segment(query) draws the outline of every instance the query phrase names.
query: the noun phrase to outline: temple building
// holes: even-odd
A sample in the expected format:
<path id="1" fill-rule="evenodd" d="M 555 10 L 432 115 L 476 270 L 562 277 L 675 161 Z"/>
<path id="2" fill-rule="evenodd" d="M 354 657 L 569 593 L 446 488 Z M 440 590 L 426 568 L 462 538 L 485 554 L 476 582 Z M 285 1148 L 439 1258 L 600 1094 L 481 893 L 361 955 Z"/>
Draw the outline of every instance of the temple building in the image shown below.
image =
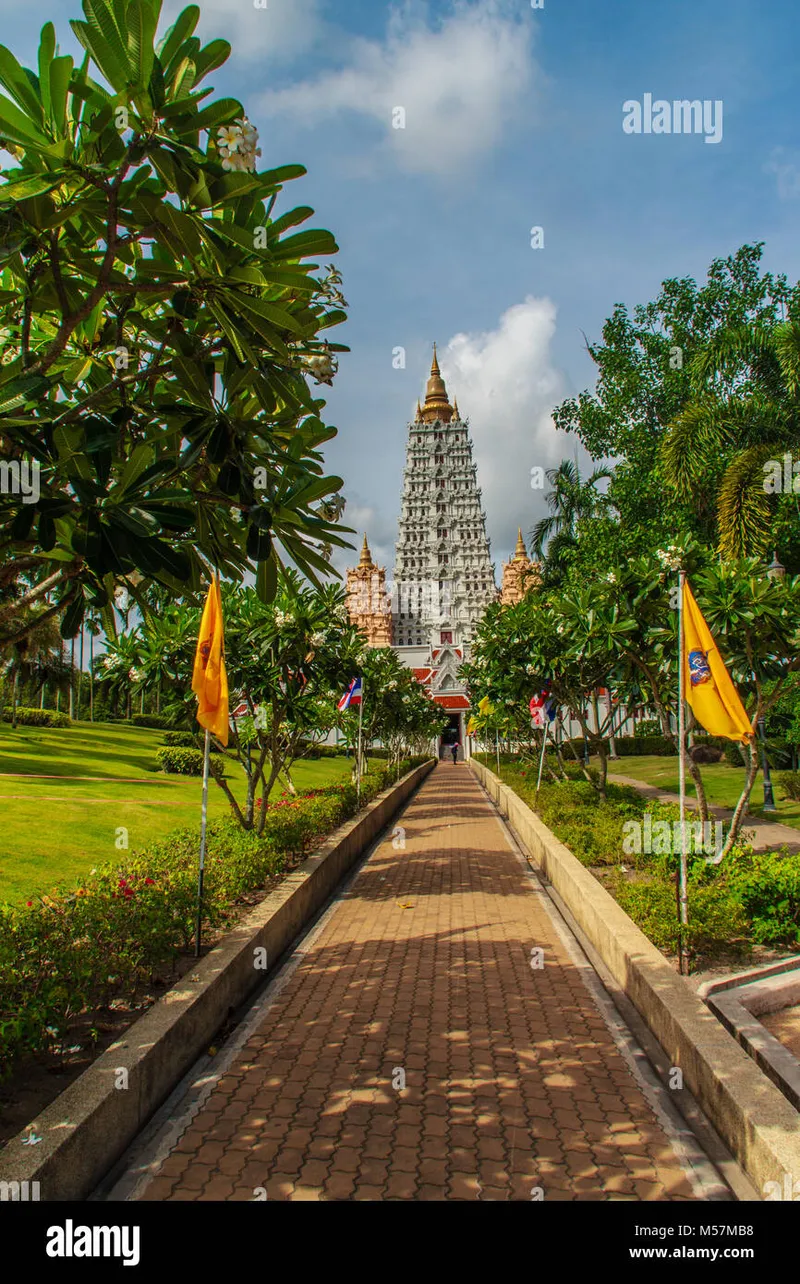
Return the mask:
<path id="1" fill-rule="evenodd" d="M 417 403 L 416 417 L 409 425 L 391 599 L 386 596 L 385 571 L 373 565 L 365 535 L 359 567 L 346 573 L 349 616 L 362 630 L 372 646 L 391 645 L 450 716 L 450 725 L 443 738 L 445 744 L 458 740 L 463 749 L 467 745 L 466 722 L 470 704 L 457 672 L 469 653 L 470 639 L 487 606 L 498 599 L 497 589 L 467 422 L 461 417 L 455 397 L 451 405 L 434 348 L 424 404 Z M 520 563 L 513 574 L 518 577 L 523 569 Z"/>
<path id="2" fill-rule="evenodd" d="M 520 528 L 518 528 L 518 540 L 513 558 L 502 565 L 502 584 L 500 594 L 500 601 L 504 606 L 516 604 L 530 591 L 541 586 L 541 564 L 529 559 Z"/>
<path id="3" fill-rule="evenodd" d="M 379 568 L 373 562 L 365 533 L 358 568 L 347 570 L 346 589 L 346 605 L 351 622 L 363 632 L 370 646 L 385 647 L 392 645 L 392 620 L 390 600 L 385 583 L 385 568 Z"/>

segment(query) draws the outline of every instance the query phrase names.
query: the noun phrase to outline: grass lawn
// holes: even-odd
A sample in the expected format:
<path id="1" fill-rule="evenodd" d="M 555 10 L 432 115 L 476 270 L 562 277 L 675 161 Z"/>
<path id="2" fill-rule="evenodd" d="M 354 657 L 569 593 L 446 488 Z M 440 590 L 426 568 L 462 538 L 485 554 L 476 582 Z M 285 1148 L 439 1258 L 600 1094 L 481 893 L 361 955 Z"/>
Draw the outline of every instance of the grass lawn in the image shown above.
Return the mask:
<path id="1" fill-rule="evenodd" d="M 609 762 L 609 774 L 626 775 L 664 790 L 678 793 L 679 783 L 677 757 L 643 756 L 632 756 Z M 707 797 L 711 804 L 734 808 L 744 783 L 744 768 L 734 767 L 723 762 L 719 764 L 701 765 L 701 771 Z M 800 802 L 782 799 L 782 789 L 775 782 L 773 772 L 773 790 L 778 811 L 763 818 L 800 828 Z M 760 771 L 752 790 L 750 801 L 750 815 L 762 818 L 763 780 Z M 687 771 L 687 796 L 695 797 L 694 785 Z"/>
<path id="2" fill-rule="evenodd" d="M 57 883 L 79 879 L 93 867 L 116 859 L 117 830 L 127 828 L 129 850 L 141 849 L 176 828 L 200 824 L 201 778 L 161 774 L 155 770 L 155 752 L 163 743 L 163 732 L 108 724 L 77 723 L 69 729 L 20 727 L 14 732 L 8 724 L 0 723 L 0 902 L 26 900 L 34 894 L 48 891 Z M 299 791 L 347 779 L 351 763 L 343 757 L 297 763 L 291 775 Z M 228 803 L 220 787 L 209 781 L 209 818 L 218 819 L 230 814 Z M 233 764 L 227 768 L 229 782 L 237 799 L 244 799 L 244 776 Z"/>

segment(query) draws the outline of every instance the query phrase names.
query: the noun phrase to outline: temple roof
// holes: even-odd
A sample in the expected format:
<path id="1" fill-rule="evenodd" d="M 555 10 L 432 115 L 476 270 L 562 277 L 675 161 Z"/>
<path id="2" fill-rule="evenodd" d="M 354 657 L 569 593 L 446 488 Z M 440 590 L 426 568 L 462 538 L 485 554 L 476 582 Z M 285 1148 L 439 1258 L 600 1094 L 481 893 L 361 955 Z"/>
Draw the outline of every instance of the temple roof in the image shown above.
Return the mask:
<path id="1" fill-rule="evenodd" d="M 432 422 L 438 419 L 448 423 L 453 415 L 453 408 L 449 402 L 444 381 L 439 368 L 435 342 L 433 348 L 433 356 L 430 375 L 427 382 L 425 402 L 421 412 L 421 416 L 424 422 Z"/>

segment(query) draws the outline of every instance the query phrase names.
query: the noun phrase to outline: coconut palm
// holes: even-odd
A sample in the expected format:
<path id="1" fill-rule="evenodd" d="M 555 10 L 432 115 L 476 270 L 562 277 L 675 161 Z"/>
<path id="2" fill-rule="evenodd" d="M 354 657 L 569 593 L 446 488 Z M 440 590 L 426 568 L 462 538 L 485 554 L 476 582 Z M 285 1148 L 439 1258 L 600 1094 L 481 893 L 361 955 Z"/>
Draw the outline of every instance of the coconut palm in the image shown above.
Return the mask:
<path id="1" fill-rule="evenodd" d="M 545 562 L 546 568 L 559 571 L 564 567 L 568 552 L 576 546 L 579 523 L 595 515 L 605 501 L 605 497 L 596 490 L 598 482 L 612 477 L 610 470 L 603 467 L 594 470 L 586 480 L 582 479 L 577 463 L 563 459 L 558 468 L 546 470 L 546 476 L 553 489 L 546 494 L 545 499 L 551 515 L 540 520 L 530 533 L 534 557 Z"/>
<path id="2" fill-rule="evenodd" d="M 765 465 L 797 447 L 800 436 L 800 318 L 792 317 L 772 327 L 757 323 L 718 333 L 693 359 L 691 373 L 696 395 L 672 423 L 661 449 L 665 478 L 681 497 L 698 505 L 707 504 L 710 488 L 714 494 L 718 550 L 723 557 L 760 556 L 773 549 L 772 528 L 779 497 L 765 488 Z"/>

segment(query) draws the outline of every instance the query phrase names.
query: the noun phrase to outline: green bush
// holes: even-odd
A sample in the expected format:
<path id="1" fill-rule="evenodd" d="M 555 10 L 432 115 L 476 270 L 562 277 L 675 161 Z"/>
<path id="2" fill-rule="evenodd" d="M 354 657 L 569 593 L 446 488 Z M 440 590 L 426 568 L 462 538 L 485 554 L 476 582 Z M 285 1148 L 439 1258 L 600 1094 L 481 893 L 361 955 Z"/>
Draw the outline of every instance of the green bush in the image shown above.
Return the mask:
<path id="1" fill-rule="evenodd" d="M 776 782 L 783 791 L 785 799 L 796 801 L 800 800 L 800 772 L 783 772 L 776 775 Z"/>
<path id="2" fill-rule="evenodd" d="M 800 853 L 790 853 L 787 848 L 780 851 L 753 852 L 748 849 L 740 849 L 731 854 L 725 865 L 725 877 L 733 897 L 750 920 L 753 937 L 757 942 L 770 945 L 800 942 Z"/>
<path id="3" fill-rule="evenodd" d="M 197 739 L 194 734 L 188 731 L 173 731 L 164 732 L 164 744 L 169 747 L 188 748 L 198 748 Z"/>
<path id="4" fill-rule="evenodd" d="M 73 723 L 67 713 L 49 709 L 18 707 L 16 711 L 17 722 L 21 725 L 60 728 L 71 727 Z M 3 711 L 2 718 L 4 722 L 12 722 L 12 712 L 10 707 L 6 707 Z"/>
<path id="5" fill-rule="evenodd" d="M 202 776 L 203 772 L 204 752 L 199 748 L 166 747 L 156 750 L 156 761 L 159 769 L 170 774 L 178 774 L 190 776 Z M 223 773 L 223 762 L 209 758 L 209 773 L 220 777 Z"/>
<path id="6" fill-rule="evenodd" d="M 689 879 L 687 888 L 689 916 L 686 944 L 693 953 L 712 953 L 724 947 L 745 956 L 749 951 L 747 916 L 720 877 L 709 877 L 704 873 Z M 674 953 L 678 950 L 678 926 L 675 882 L 663 875 L 651 874 L 637 881 L 628 882 L 620 872 L 615 880 L 614 894 L 621 907 L 658 949 Z"/>
<path id="7" fill-rule="evenodd" d="M 133 713 L 130 720 L 132 726 L 160 730 L 169 730 L 176 729 L 176 723 L 172 720 L 163 717 L 159 715 L 139 713 Z"/>

